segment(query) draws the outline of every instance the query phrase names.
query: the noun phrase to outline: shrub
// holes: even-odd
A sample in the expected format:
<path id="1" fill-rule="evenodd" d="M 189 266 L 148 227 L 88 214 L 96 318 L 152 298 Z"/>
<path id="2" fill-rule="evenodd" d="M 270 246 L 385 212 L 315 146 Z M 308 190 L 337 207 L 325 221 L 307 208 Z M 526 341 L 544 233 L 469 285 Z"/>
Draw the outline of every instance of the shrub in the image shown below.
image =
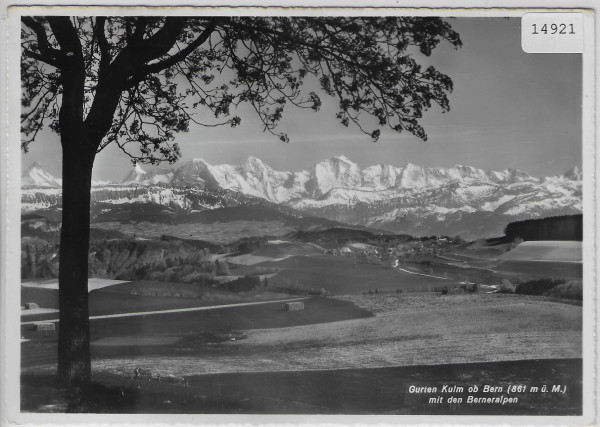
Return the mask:
<path id="1" fill-rule="evenodd" d="M 466 290 L 472 293 L 474 293 L 478 291 L 479 287 L 477 283 L 471 283 L 467 285 Z"/>
<path id="2" fill-rule="evenodd" d="M 507 279 L 503 279 L 500 284 L 497 291 L 499 293 L 514 294 L 517 286 L 513 284 Z"/>
<path id="3" fill-rule="evenodd" d="M 215 262 L 216 270 L 216 274 L 219 275 L 225 275 L 225 276 L 230 274 L 229 265 L 229 263 L 225 261 L 219 261 L 218 258 Z"/>
<path id="4" fill-rule="evenodd" d="M 560 284 L 552 288 L 544 294 L 545 295 L 558 298 L 565 298 L 569 299 L 582 300 L 583 296 L 583 287 L 581 281 L 574 280 L 566 283 Z"/>

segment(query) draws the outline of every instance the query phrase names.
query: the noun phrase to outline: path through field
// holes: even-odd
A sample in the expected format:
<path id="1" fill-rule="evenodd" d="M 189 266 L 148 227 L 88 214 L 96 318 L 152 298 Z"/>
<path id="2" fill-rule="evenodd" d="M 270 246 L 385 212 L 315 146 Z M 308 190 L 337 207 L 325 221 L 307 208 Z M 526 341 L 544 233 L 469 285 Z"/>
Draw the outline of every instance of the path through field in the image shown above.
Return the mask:
<path id="1" fill-rule="evenodd" d="M 188 312 L 201 311 L 236 307 L 257 305 L 264 304 L 280 303 L 303 300 L 307 299 L 308 297 L 299 298 L 261 301 L 241 303 L 194 307 L 173 309 L 149 311 L 137 312 L 128 312 L 94 316 L 89 316 L 90 320 L 114 318 L 146 316 L 160 314 L 166 314 Z M 32 325 L 40 322 L 40 320 L 35 321 L 21 322 L 21 325 Z M 46 323 L 50 323 L 59 322 L 59 319 L 42 320 Z"/>

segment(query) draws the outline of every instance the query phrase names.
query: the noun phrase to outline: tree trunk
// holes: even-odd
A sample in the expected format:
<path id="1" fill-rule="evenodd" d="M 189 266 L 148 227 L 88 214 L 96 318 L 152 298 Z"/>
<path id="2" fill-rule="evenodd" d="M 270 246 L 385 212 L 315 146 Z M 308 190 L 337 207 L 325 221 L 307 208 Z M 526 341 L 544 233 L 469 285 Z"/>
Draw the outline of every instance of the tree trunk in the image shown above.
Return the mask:
<path id="1" fill-rule="evenodd" d="M 92 170 L 95 152 L 91 151 L 83 137 L 77 141 L 69 140 L 75 137 L 74 133 L 68 132 L 62 134 L 63 157 L 62 224 L 60 242 L 59 265 L 59 311 L 58 378 L 62 385 L 68 388 L 84 385 L 91 380 L 91 365 L 88 297 L 88 258 L 90 227 L 90 196 Z"/>

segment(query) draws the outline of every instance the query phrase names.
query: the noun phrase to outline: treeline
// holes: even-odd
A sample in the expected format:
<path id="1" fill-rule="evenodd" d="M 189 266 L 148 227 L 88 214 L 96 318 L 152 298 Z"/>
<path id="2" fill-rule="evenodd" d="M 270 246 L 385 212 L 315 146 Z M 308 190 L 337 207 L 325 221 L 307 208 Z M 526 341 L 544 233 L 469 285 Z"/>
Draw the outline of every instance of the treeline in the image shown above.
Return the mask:
<path id="1" fill-rule="evenodd" d="M 181 282 L 199 282 L 206 283 L 215 275 L 223 272 L 226 266 L 217 264 L 211 260 L 209 248 L 199 248 L 198 245 L 175 239 L 161 240 L 102 239 L 90 241 L 89 264 L 89 273 L 91 277 L 131 280 L 155 280 Z M 55 243 L 34 242 L 21 244 L 21 278 L 53 278 L 58 276 L 58 260 L 59 245 Z"/>
<path id="2" fill-rule="evenodd" d="M 262 286 L 268 286 L 267 278 L 262 282 L 259 276 L 244 276 L 225 283 L 219 286 L 219 289 L 237 293 L 242 292 L 249 292 L 254 290 Z"/>
<path id="3" fill-rule="evenodd" d="M 574 215 L 567 215 L 520 221 L 509 223 L 505 229 L 505 235 L 511 240 L 520 238 L 526 241 L 547 240 L 576 240 L 581 241 L 583 236 L 583 217 L 581 213 Z"/>
<path id="4" fill-rule="evenodd" d="M 313 243 L 326 246 L 329 245 L 342 245 L 348 243 L 362 243 L 376 245 L 394 245 L 415 239 L 412 236 L 404 234 L 376 234 L 366 230 L 354 229 L 338 227 L 333 227 L 328 229 L 313 231 L 297 231 L 294 236 L 296 240 Z"/>
<path id="5" fill-rule="evenodd" d="M 507 279 L 502 280 L 498 290 L 499 293 L 503 293 L 527 295 L 539 295 L 548 296 L 556 298 L 567 299 L 583 301 L 583 283 L 579 280 L 575 280 L 567 281 L 560 279 L 541 278 L 532 280 L 517 284 L 513 284 Z"/>

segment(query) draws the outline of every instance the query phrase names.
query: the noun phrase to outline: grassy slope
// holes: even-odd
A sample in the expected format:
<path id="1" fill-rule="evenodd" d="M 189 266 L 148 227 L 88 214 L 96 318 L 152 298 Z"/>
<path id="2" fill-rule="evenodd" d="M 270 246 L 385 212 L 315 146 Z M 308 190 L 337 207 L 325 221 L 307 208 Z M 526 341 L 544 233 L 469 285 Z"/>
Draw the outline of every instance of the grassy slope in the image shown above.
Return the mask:
<path id="1" fill-rule="evenodd" d="M 543 298 L 496 294 L 480 295 L 403 295 L 394 303 L 385 302 L 391 297 L 373 296 L 357 298 L 381 299 L 380 304 L 389 304 L 377 317 L 354 319 L 348 316 L 338 318 L 346 321 L 324 323 L 314 315 L 327 316 L 335 306 L 330 306 L 332 299 L 313 299 L 311 304 L 322 303 L 318 308 L 308 303 L 305 312 L 282 312 L 270 309 L 260 314 L 260 307 L 232 310 L 226 324 L 218 311 L 199 317 L 187 315 L 178 319 L 196 331 L 219 327 L 223 329 L 246 329 L 247 339 L 210 346 L 185 340 L 177 345 L 139 349 L 110 348 L 97 349 L 95 354 L 110 359 L 97 359 L 93 365 L 96 371 L 129 373 L 135 366 L 146 366 L 165 374 L 188 375 L 204 373 L 315 370 L 386 367 L 451 363 L 460 363 L 547 358 L 581 358 L 581 307 L 556 303 Z M 95 324 L 93 336 L 167 334 L 186 330 L 175 320 L 166 323 L 166 317 L 154 316 L 139 323 L 140 329 L 135 330 L 131 324 L 105 321 Z M 351 315 L 353 306 L 343 307 Z M 140 357 L 130 360 L 131 351 Z"/>
<path id="2" fill-rule="evenodd" d="M 581 242 L 569 241 L 528 241 L 520 244 L 513 249 L 499 256 L 500 259 L 507 260 L 515 260 L 519 261 L 530 260 L 534 260 L 568 262 L 581 262 L 582 256 L 582 247 Z"/>
<path id="3" fill-rule="evenodd" d="M 123 318 L 98 319 L 91 321 L 92 342 L 107 337 L 134 337 L 163 335 L 179 337 L 182 341 L 180 346 L 134 347 L 94 348 L 93 357 L 97 358 L 118 356 L 125 357 L 143 354 L 172 355 L 189 355 L 190 349 L 206 351 L 203 335 L 208 332 L 266 328 L 273 327 L 287 327 L 297 325 L 309 325 L 371 316 L 369 312 L 346 301 L 322 298 L 313 298 L 305 301 L 305 309 L 297 312 L 282 312 L 280 303 L 268 303 L 263 305 L 226 308 L 203 311 L 163 314 Z M 22 336 L 33 341 L 24 343 L 22 349 L 22 362 L 24 367 L 28 367 L 55 363 L 56 351 L 56 337 L 44 337 L 26 327 L 22 327 Z"/>
<path id="4" fill-rule="evenodd" d="M 536 276 L 541 277 L 545 277 L 571 279 L 581 279 L 583 276 L 583 265 L 580 263 L 551 261 L 553 262 L 539 261 L 523 261 L 511 260 L 502 262 L 495 267 L 497 271 Z"/>
<path id="5" fill-rule="evenodd" d="M 161 293 L 161 289 L 166 289 L 170 292 L 178 293 L 192 292 L 194 288 L 202 290 L 194 285 L 163 282 L 137 281 L 112 286 L 92 291 L 89 294 L 90 316 L 132 312 L 152 311 L 225 304 L 239 303 L 258 300 L 259 298 L 217 290 L 208 289 L 203 298 L 187 298 L 160 296 L 159 297 L 151 296 L 131 295 L 130 292 L 144 288 L 150 288 L 154 291 Z M 41 308 L 58 308 L 58 290 L 21 287 L 21 301 L 26 302 L 36 302 Z M 24 320 L 30 321 L 57 318 L 56 314 L 44 314 L 27 316 Z"/>
<path id="6" fill-rule="evenodd" d="M 179 336 L 179 340 L 156 346 L 93 347 L 95 378 L 105 383 L 142 388 L 126 411 L 141 412 L 354 413 L 483 413 L 576 414 L 580 409 L 581 361 L 561 361 L 557 359 L 581 357 L 581 307 L 554 303 L 542 297 L 493 294 L 478 294 L 442 296 L 434 294 L 403 294 L 344 297 L 376 312 L 378 316 L 355 319 L 368 314 L 345 301 L 326 298 L 309 299 L 303 312 L 282 312 L 277 305 L 270 305 L 124 319 L 92 321 L 93 340 L 109 337 Z M 462 385 L 489 383 L 495 385 L 522 382 L 529 384 L 568 383 L 570 392 L 567 396 L 527 394 L 518 406 L 428 405 L 421 396 L 405 396 L 407 384 L 438 386 L 446 381 Z M 150 368 L 155 372 L 190 376 L 191 385 L 189 389 L 157 383 L 132 382 L 127 379 L 135 366 Z M 49 363 L 56 353 L 55 344 L 49 340 L 22 344 L 24 366 Z M 246 329 L 247 339 L 207 344 L 203 331 L 227 330 Z M 513 361 L 502 364 L 472 362 Z M 432 366 L 441 364 L 453 363 L 452 367 Z M 315 369 L 319 372 L 299 372 Z"/>
<path id="7" fill-rule="evenodd" d="M 408 274 L 380 264 L 370 264 L 362 262 L 353 257 L 347 257 L 324 255 L 305 257 L 293 257 L 277 262 L 267 262 L 260 265 L 284 269 L 279 273 L 269 280 L 270 283 L 284 287 L 297 282 L 306 288 L 325 289 L 333 295 L 354 294 L 376 289 L 380 291 L 413 290 L 433 290 L 442 287 L 456 285 L 455 281 L 439 279 Z"/>

